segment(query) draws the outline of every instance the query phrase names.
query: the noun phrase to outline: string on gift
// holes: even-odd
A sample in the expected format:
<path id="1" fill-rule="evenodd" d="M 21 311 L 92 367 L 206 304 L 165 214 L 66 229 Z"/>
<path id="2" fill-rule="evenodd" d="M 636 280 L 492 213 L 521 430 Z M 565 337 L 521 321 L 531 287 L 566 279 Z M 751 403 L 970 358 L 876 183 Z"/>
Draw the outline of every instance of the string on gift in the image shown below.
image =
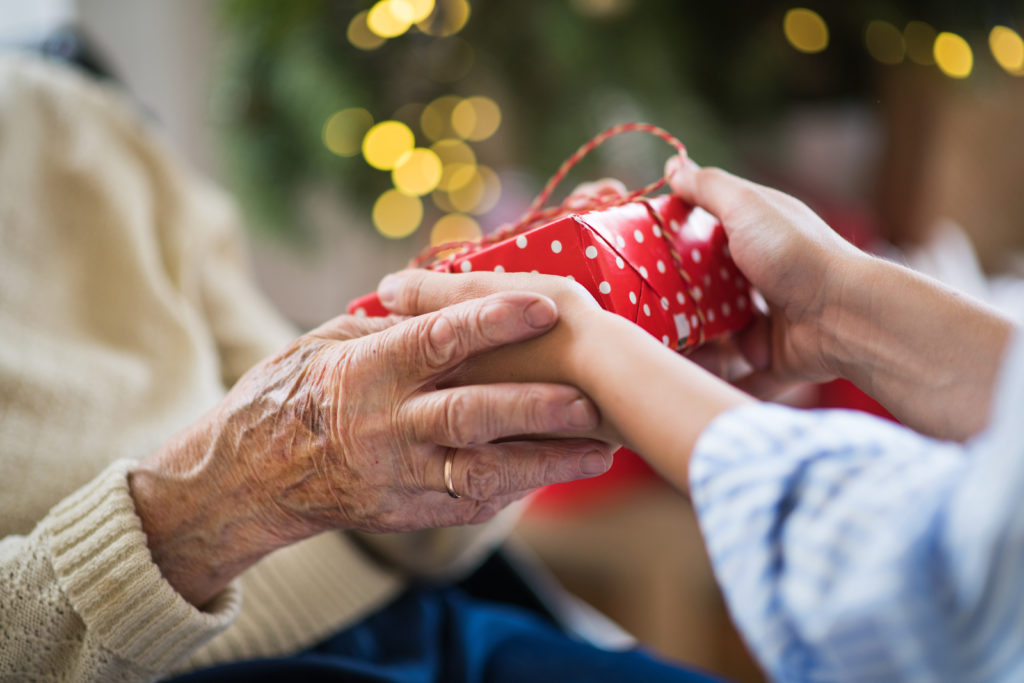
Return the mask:
<path id="1" fill-rule="evenodd" d="M 679 254 L 672 243 L 668 227 L 663 219 L 644 198 L 668 184 L 665 176 L 639 189 L 625 193 L 607 189 L 587 196 L 569 195 L 560 205 L 544 208 L 552 194 L 574 167 L 599 146 L 611 138 L 627 132 L 641 132 L 654 135 L 674 148 L 677 152 L 684 153 L 685 147 L 682 142 L 665 130 L 652 124 L 636 122 L 628 122 L 613 126 L 586 142 L 563 163 L 517 222 L 501 227 L 478 241 L 459 241 L 444 243 L 428 248 L 410 261 L 409 267 L 427 267 L 440 263 L 451 263 L 460 256 L 476 251 L 524 232 L 534 227 L 570 213 L 601 211 L 636 201 L 642 202 L 657 225 L 676 268 L 682 277 L 695 308 L 698 319 L 698 345 L 705 341 L 706 318 L 698 302 L 693 283 Z M 679 348 L 683 346 L 688 339 L 679 339 Z"/>

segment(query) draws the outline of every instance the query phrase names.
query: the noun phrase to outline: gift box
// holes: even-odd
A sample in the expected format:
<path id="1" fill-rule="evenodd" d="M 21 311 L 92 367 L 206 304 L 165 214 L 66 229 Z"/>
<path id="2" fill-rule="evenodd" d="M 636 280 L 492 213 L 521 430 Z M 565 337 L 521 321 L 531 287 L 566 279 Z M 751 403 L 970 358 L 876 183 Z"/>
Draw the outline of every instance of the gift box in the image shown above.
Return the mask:
<path id="1" fill-rule="evenodd" d="M 713 216 L 671 194 L 635 201 L 602 210 L 568 215 L 546 224 L 469 251 L 449 256 L 429 267 L 437 271 L 459 273 L 478 271 L 513 272 L 537 272 L 570 277 L 585 287 L 602 307 L 632 320 L 671 348 L 685 350 L 744 327 L 753 316 L 749 284 L 730 258 L 723 227 Z M 358 315 L 387 315 L 374 292 L 350 303 L 349 312 Z"/>

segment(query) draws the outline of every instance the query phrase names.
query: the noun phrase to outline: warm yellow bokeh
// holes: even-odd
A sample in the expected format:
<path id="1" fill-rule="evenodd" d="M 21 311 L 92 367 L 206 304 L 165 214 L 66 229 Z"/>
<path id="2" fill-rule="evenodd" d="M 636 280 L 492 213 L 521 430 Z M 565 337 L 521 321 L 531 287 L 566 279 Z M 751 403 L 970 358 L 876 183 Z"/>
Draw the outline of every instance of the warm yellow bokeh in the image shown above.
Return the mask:
<path id="1" fill-rule="evenodd" d="M 476 157 L 471 147 L 461 140 L 453 139 L 444 139 L 435 143 L 431 148 L 439 157 L 443 165 L 443 170 L 438 186 L 440 190 L 450 191 L 458 188 L 457 181 L 464 179 L 467 183 L 469 179 L 464 171 L 467 167 L 471 168 L 476 165 Z"/>
<path id="2" fill-rule="evenodd" d="M 933 55 L 936 63 L 941 71 L 949 77 L 960 79 L 968 77 L 973 69 L 973 53 L 967 41 L 959 35 L 948 32 L 942 32 L 936 38 L 933 48 Z"/>
<path id="3" fill-rule="evenodd" d="M 373 116 L 364 108 L 347 108 L 334 113 L 325 123 L 322 130 L 322 139 L 325 146 L 334 154 L 345 157 L 355 156 L 360 153 L 363 137 L 373 124 Z"/>
<path id="4" fill-rule="evenodd" d="M 378 48 L 386 42 L 384 38 L 371 31 L 367 23 L 368 11 L 364 10 L 356 14 L 350 22 L 347 31 L 347 38 L 352 45 L 363 50 L 370 50 Z"/>
<path id="5" fill-rule="evenodd" d="M 413 14 L 412 19 L 413 24 L 426 20 L 432 13 L 435 7 L 435 0 L 407 0 L 412 7 Z"/>
<path id="6" fill-rule="evenodd" d="M 391 170 L 402 156 L 414 148 L 414 136 L 409 127 L 398 121 L 389 120 L 376 124 L 366 134 L 362 143 L 363 156 L 370 165 L 381 170 Z"/>
<path id="7" fill-rule="evenodd" d="M 367 18 L 367 25 L 372 32 L 383 38 L 392 38 L 403 34 L 411 27 L 415 12 L 412 3 L 408 0 L 380 0 L 369 11 Z"/>
<path id="8" fill-rule="evenodd" d="M 464 27 L 470 16 L 470 7 L 467 0 L 436 0 L 437 10 L 424 20 L 417 23 L 418 28 L 429 35 L 441 37 L 453 35 Z"/>
<path id="9" fill-rule="evenodd" d="M 450 213 L 438 219 L 431 231 L 430 242 L 432 246 L 436 246 L 452 242 L 477 241 L 483 235 L 478 223 L 472 217 L 458 213 Z"/>
<path id="10" fill-rule="evenodd" d="M 420 121 L 421 128 L 425 136 L 430 140 L 434 141 L 457 136 L 452 126 L 452 114 L 457 105 L 462 101 L 461 97 L 454 95 L 446 95 L 437 98 L 426 106 L 421 114 Z"/>
<path id="11" fill-rule="evenodd" d="M 403 193 L 416 196 L 421 196 L 429 193 L 438 187 L 442 174 L 442 162 L 436 153 L 429 149 L 421 148 L 416 148 L 404 154 L 397 162 L 392 172 L 392 180 L 396 188 Z"/>
<path id="12" fill-rule="evenodd" d="M 906 50 L 903 35 L 893 24 L 882 20 L 873 20 L 868 25 L 865 32 L 865 41 L 868 52 L 875 59 L 883 64 L 894 65 L 901 63 L 904 59 Z"/>
<path id="13" fill-rule="evenodd" d="M 416 231 L 422 221 L 423 213 L 423 206 L 419 197 L 406 195 L 396 189 L 385 191 L 376 201 L 372 213 L 372 221 L 378 232 L 387 237 L 395 239 L 406 237 Z"/>
<path id="14" fill-rule="evenodd" d="M 446 191 L 439 189 L 431 193 L 431 197 L 436 207 L 442 211 L 447 213 L 456 212 L 457 210 L 452 204 Z"/>
<path id="15" fill-rule="evenodd" d="M 459 186 L 448 192 L 448 201 L 455 210 L 478 215 L 486 213 L 494 207 L 500 198 L 501 186 L 499 178 L 493 170 L 485 166 L 466 167 L 458 172 L 452 182 Z"/>
<path id="16" fill-rule="evenodd" d="M 458 136 L 471 141 L 482 141 L 492 136 L 497 130 L 501 122 L 501 111 L 498 105 L 490 98 L 483 96 L 474 96 L 461 101 L 452 112 L 452 127 Z"/>
<path id="17" fill-rule="evenodd" d="M 1007 26 L 994 26 L 989 35 L 989 46 L 995 60 L 1005 71 L 1016 76 L 1024 75 L 1024 41 L 1017 32 Z"/>
<path id="18" fill-rule="evenodd" d="M 783 31 L 788 42 L 797 50 L 804 53 L 817 53 L 826 49 L 829 41 L 829 34 L 827 26 L 823 18 L 814 11 L 804 8 L 794 8 L 787 11 L 783 23 Z"/>
<path id="19" fill-rule="evenodd" d="M 904 30 L 903 35 L 908 57 L 914 62 L 920 65 L 934 65 L 933 47 L 936 36 L 936 30 L 926 22 L 920 21 L 909 21 Z"/>
<path id="20" fill-rule="evenodd" d="M 475 164 L 476 160 L 475 154 L 470 146 L 460 139 L 448 138 L 435 142 L 431 147 L 445 165 L 461 163 L 462 164 Z"/>

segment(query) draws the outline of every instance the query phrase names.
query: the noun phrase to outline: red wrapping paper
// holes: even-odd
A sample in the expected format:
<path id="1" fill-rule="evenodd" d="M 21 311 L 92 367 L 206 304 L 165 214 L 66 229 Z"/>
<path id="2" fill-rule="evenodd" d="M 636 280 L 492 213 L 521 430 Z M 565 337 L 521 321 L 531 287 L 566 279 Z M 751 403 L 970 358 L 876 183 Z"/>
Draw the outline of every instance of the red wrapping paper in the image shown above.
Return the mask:
<path id="1" fill-rule="evenodd" d="M 435 270 L 454 273 L 486 270 L 501 272 L 537 272 L 571 277 L 584 286 L 603 308 L 630 319 L 668 346 L 682 350 L 743 328 L 753 316 L 749 284 L 729 256 L 724 230 L 718 221 L 704 210 L 690 206 L 674 195 L 665 195 L 598 211 L 570 215 L 474 251 L 443 260 L 430 267 Z M 350 303 L 349 312 L 358 315 L 387 315 L 374 292 Z"/>

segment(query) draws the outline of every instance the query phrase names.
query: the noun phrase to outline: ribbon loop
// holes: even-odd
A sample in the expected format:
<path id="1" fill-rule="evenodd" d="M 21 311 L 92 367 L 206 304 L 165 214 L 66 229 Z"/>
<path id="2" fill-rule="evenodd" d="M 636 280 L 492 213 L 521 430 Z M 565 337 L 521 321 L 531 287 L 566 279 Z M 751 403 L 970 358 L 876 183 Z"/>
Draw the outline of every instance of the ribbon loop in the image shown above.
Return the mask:
<path id="1" fill-rule="evenodd" d="M 603 210 L 628 203 L 650 194 L 665 186 L 667 180 L 664 176 L 644 187 L 624 194 L 603 192 L 582 201 L 578 196 L 570 195 L 559 206 L 544 208 L 556 188 L 576 165 L 596 148 L 611 138 L 627 132 L 643 132 L 651 134 L 664 141 L 679 152 L 685 152 L 685 146 L 675 137 L 660 127 L 650 124 L 635 122 L 627 122 L 612 127 L 597 135 L 580 147 L 563 163 L 517 222 L 500 228 L 493 233 L 475 242 L 450 242 L 428 248 L 410 261 L 410 267 L 428 267 L 442 260 L 442 253 L 449 261 L 463 254 L 473 252 L 526 231 L 542 221 L 546 222 L 564 214 Z"/>

